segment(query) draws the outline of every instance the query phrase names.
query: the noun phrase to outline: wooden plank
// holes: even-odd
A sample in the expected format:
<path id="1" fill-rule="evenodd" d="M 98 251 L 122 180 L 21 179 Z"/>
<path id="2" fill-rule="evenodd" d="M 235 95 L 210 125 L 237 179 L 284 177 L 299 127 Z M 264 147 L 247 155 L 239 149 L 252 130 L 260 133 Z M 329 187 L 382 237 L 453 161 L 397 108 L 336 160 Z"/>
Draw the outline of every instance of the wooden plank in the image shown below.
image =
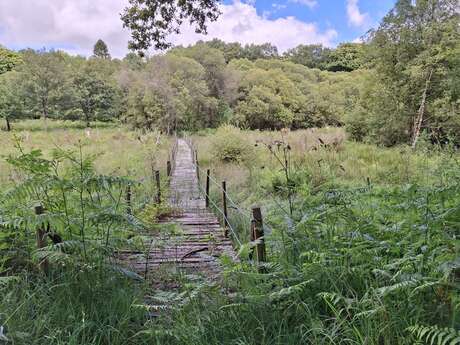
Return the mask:
<path id="1" fill-rule="evenodd" d="M 127 249 L 117 252 L 117 259 L 133 269 L 143 275 L 148 271 L 154 270 L 161 265 L 169 265 L 183 269 L 200 271 L 211 278 L 215 276 L 219 269 L 218 257 L 225 254 L 236 259 L 236 254 L 233 249 L 231 241 L 225 236 L 218 219 L 207 207 L 206 200 L 200 193 L 197 171 L 194 160 L 196 160 L 196 154 L 184 140 L 178 140 L 174 148 L 173 161 L 169 165 L 166 171 L 170 173 L 170 195 L 169 203 L 177 211 L 160 222 L 165 225 L 175 223 L 182 229 L 181 234 L 169 235 L 160 231 L 143 232 L 145 246 L 147 249 L 152 241 L 165 243 L 161 246 L 152 246 L 148 252 Z M 159 191 L 159 174 L 155 172 L 155 181 Z M 157 201 L 162 197 L 158 194 Z"/>

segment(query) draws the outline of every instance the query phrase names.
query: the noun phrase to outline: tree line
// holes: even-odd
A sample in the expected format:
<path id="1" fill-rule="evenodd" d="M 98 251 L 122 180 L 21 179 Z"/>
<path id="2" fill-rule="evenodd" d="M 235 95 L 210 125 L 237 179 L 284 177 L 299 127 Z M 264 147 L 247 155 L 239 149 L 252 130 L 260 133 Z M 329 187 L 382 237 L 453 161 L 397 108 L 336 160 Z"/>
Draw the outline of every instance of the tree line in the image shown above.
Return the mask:
<path id="1" fill-rule="evenodd" d="M 94 55 L 89 58 L 71 56 L 63 52 L 25 50 L 16 54 L 0 49 L 0 115 L 4 118 L 9 129 L 13 119 L 41 117 L 85 121 L 89 127 L 92 121 L 122 121 L 134 127 L 147 130 L 157 128 L 167 133 L 183 130 L 197 130 L 231 123 L 243 128 L 259 129 L 300 128 L 324 126 L 345 126 L 352 138 L 390 146 L 401 143 L 415 143 L 422 134 L 434 141 L 460 143 L 460 64 L 459 13 L 455 0 L 399 0 L 377 28 L 369 32 L 362 43 L 344 43 L 334 49 L 316 45 L 301 45 L 282 54 L 271 44 L 251 44 L 227 43 L 216 39 L 184 47 L 172 47 L 165 53 L 147 57 L 132 53 L 121 59 L 112 59 L 105 43 L 99 39 L 94 48 Z"/>

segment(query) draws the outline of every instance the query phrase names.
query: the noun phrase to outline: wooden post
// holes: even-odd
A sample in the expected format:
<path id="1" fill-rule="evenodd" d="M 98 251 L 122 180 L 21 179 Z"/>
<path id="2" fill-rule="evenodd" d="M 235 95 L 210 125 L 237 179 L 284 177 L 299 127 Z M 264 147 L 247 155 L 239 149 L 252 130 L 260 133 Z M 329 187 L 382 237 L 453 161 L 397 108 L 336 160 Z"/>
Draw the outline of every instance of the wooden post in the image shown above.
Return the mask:
<path id="1" fill-rule="evenodd" d="M 171 175 L 171 161 L 167 161 L 167 176 L 170 177 Z"/>
<path id="2" fill-rule="evenodd" d="M 198 182 L 200 182 L 200 173 L 199 169 L 198 156 L 196 149 L 195 152 L 195 159 L 196 171 Z"/>
<path id="3" fill-rule="evenodd" d="M 224 227 L 225 227 L 224 231 L 225 237 L 228 237 L 228 230 L 229 224 L 228 219 L 227 200 L 227 194 L 226 181 L 222 181 L 222 190 L 223 192 L 222 197 L 222 201 L 224 217 Z"/>
<path id="4" fill-rule="evenodd" d="M 263 222 L 261 210 L 259 207 L 254 207 L 252 210 L 253 215 L 253 219 L 251 223 L 251 240 L 260 242 L 255 246 L 254 251 L 255 257 L 258 262 L 266 262 L 266 255 L 265 242 L 263 238 L 264 234 L 263 226 Z"/>
<path id="5" fill-rule="evenodd" d="M 210 183 L 210 169 L 207 169 L 206 180 L 206 188 L 205 203 L 207 209 L 209 206 L 209 201 Z"/>
<path id="6" fill-rule="evenodd" d="M 44 224 L 40 224 L 40 225 L 37 229 L 36 236 L 36 240 L 37 248 L 39 249 L 43 248 L 47 246 L 47 235 Z M 46 274 L 48 273 L 48 261 L 45 257 L 39 264 L 40 269 Z M 42 205 L 39 205 L 35 207 L 35 213 L 36 215 L 40 215 L 44 214 L 44 209 Z"/>
<path id="7" fill-rule="evenodd" d="M 155 171 L 155 176 L 157 191 L 157 203 L 161 203 L 161 193 L 160 176 L 160 171 L 158 170 Z"/>
<path id="8" fill-rule="evenodd" d="M 127 213 L 128 215 L 132 215 L 132 209 L 131 200 L 132 194 L 131 189 L 131 185 L 128 185 L 126 191 L 126 197 Z"/>

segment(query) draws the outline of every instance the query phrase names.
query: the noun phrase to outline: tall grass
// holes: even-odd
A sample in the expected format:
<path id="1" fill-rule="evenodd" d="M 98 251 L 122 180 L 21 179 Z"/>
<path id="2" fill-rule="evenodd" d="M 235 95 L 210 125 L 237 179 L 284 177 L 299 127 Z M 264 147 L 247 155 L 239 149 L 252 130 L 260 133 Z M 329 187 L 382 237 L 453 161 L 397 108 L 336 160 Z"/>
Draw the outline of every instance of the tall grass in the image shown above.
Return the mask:
<path id="1" fill-rule="evenodd" d="M 134 179 L 144 179 L 152 176 L 152 168 L 159 169 L 164 173 L 170 144 L 170 140 L 156 132 L 144 134 L 138 131 L 132 131 L 127 128 L 110 125 L 99 126 L 89 129 L 80 128 L 72 122 L 68 123 L 63 121 L 48 121 L 48 129 L 53 128 L 53 130 L 45 130 L 42 120 L 32 120 L 17 123 L 13 132 L 0 132 L 0 156 L 4 158 L 0 160 L 0 186 L 12 185 L 19 178 L 6 162 L 5 157 L 16 152 L 15 144 L 16 138 L 20 139 L 25 150 L 36 149 L 42 150 L 45 156 L 49 158 L 54 148 L 71 149 L 82 143 L 84 155 L 96 155 L 95 166 L 97 172 L 107 175 L 129 176 Z"/>
<path id="2" fill-rule="evenodd" d="M 204 281 L 195 275 L 169 275 L 160 271 L 147 282 L 136 282 L 110 268 L 113 264 L 110 259 L 58 261 L 63 257 L 79 252 L 59 252 L 49 277 L 38 274 L 31 264 L 21 266 L 23 270 L 6 271 L 0 279 L 0 326 L 5 326 L 4 334 L 13 344 L 264 344 L 360 344 L 381 345 L 427 343 L 457 344 L 460 325 L 459 271 L 460 167 L 457 153 L 448 150 L 433 148 L 418 153 L 403 147 L 388 149 L 346 141 L 343 131 L 331 128 L 296 132 L 244 132 L 247 143 L 255 153 L 238 164 L 218 161 L 211 154 L 215 138 L 213 133 L 194 137 L 201 168 L 210 168 L 218 186 L 222 180 L 228 181 L 228 194 L 241 210 L 229 205 L 229 218 L 243 244 L 239 248 L 240 262 L 234 263 L 226 258 L 221 259 L 224 272 L 220 283 Z M 101 172 L 137 179 L 149 176 L 152 162 L 148 160 L 157 137 L 115 128 L 104 128 L 89 133 L 75 129 L 28 133 L 20 132 L 26 148 L 41 147 L 51 156 L 47 137 L 68 148 L 82 139 L 85 154 L 109 151 L 95 160 L 91 176 Z M 269 142 L 280 139 L 287 141 L 291 147 L 293 171 L 291 184 L 296 187 L 292 215 L 288 212 L 284 181 L 278 163 L 262 145 L 254 146 L 259 141 Z M 262 269 L 247 259 L 250 252 L 249 227 L 250 207 L 257 204 L 263 207 L 268 260 Z M 142 225 L 140 220 L 128 217 L 128 223 L 120 222 L 113 234 L 113 246 L 128 244 L 130 236 L 141 237 L 130 226 Z M 148 201 L 137 200 L 134 213 L 150 220 Z M 95 220 L 100 211 L 85 193 L 85 209 Z M 23 223 L 14 223 L 2 208 L 0 229 L 9 224 L 27 229 Z M 10 183 L 23 181 L 24 176 L 8 169 L 4 178 Z M 88 232 L 94 239 L 107 223 L 92 222 Z M 212 199 L 219 207 L 222 193 L 217 185 L 211 185 Z M 165 160 L 167 141 L 161 138 L 157 162 Z M 1 143 L 5 154 L 12 152 L 11 137 Z M 55 221 L 65 214 L 51 202 L 47 208 L 55 210 Z M 161 304 L 163 311 L 159 313 L 147 305 L 153 301 Z M 4 236 L 12 231 L 0 231 L 0 244 L 9 242 Z M 19 246 L 0 247 L 4 251 L 25 249 Z M 78 225 L 80 221 L 77 208 L 71 212 Z M 77 206 L 78 194 L 68 191 Z M 137 192 L 151 193 L 141 184 Z M 102 157 L 110 157 L 107 162 L 100 161 Z M 70 176 L 78 176 L 73 169 Z"/>

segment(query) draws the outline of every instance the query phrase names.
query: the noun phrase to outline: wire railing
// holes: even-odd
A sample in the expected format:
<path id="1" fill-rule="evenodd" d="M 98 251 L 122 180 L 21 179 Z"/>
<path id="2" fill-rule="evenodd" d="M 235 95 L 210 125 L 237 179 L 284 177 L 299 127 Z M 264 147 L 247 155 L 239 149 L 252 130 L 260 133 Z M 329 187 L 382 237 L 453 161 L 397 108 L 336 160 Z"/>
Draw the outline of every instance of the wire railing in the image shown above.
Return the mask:
<path id="1" fill-rule="evenodd" d="M 235 202 L 234 200 L 229 194 L 228 190 L 224 190 L 221 184 L 199 165 L 197 161 L 196 149 L 189 137 L 183 140 L 185 140 L 191 149 L 192 153 L 192 163 L 197 172 L 197 176 L 204 176 L 208 179 L 209 177 L 209 182 L 213 184 L 221 194 L 225 196 L 227 204 L 231 207 L 227 208 L 239 214 L 247 223 L 246 227 L 248 230 L 253 219 L 252 214 L 253 211 L 245 208 Z M 241 247 L 242 242 L 234 228 L 231 224 L 230 219 L 234 217 L 225 216 L 225 211 L 218 205 L 202 186 L 199 178 L 198 184 L 200 191 L 204 197 L 206 197 L 212 205 L 215 210 L 220 214 L 232 233 L 235 239 Z M 269 234 L 273 232 L 273 226 L 268 223 L 265 219 L 262 224 L 265 234 Z"/>

